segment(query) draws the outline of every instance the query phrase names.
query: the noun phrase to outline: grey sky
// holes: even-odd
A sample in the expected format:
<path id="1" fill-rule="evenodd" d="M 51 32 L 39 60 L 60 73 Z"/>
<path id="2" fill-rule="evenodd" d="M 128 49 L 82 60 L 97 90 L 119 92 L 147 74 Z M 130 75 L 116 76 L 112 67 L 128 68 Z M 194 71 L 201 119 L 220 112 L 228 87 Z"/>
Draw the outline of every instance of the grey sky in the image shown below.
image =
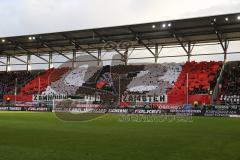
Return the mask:
<path id="1" fill-rule="evenodd" d="M 0 26 L 0 37 L 39 33 L 73 30 L 100 27 L 149 22 L 184 18 L 228 13 L 239 12 L 240 4 L 239 0 L 0 0 L 0 12 L 2 24 Z"/>

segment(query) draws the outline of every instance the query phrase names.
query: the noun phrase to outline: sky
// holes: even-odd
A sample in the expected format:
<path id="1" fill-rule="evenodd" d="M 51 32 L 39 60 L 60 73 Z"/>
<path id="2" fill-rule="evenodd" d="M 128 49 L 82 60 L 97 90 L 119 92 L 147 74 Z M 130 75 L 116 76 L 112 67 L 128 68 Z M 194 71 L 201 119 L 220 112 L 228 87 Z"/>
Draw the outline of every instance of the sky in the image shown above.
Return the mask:
<path id="1" fill-rule="evenodd" d="M 4 37 L 11 36 L 31 34 L 74 30 L 112 26 L 130 24 L 169 20 L 194 17 L 240 12 L 240 0 L 0 0 L 0 12 L 1 18 L 0 33 L 0 37 Z"/>
<path id="2" fill-rule="evenodd" d="M 121 25 L 142 23 L 158 21 L 181 19 L 185 18 L 206 16 L 240 12 L 240 0 L 0 0 L 0 12 L 1 18 L 0 33 L 0 37 L 5 37 L 21 35 L 26 35 L 44 33 L 75 30 L 95 28 Z M 172 50 L 165 53 L 166 54 L 170 52 L 172 53 L 183 52 L 178 50 L 176 51 Z M 209 47 L 208 49 L 201 51 L 205 53 L 214 49 Z M 218 47 L 219 52 L 223 52 Z M 172 61 L 172 59 L 168 59 L 167 61 Z M 235 55 L 232 59 L 236 59 Z M 222 60 L 221 56 L 218 60 Z M 179 61 L 183 61 L 183 59 L 179 59 Z M 145 51 L 142 55 L 145 55 Z"/>

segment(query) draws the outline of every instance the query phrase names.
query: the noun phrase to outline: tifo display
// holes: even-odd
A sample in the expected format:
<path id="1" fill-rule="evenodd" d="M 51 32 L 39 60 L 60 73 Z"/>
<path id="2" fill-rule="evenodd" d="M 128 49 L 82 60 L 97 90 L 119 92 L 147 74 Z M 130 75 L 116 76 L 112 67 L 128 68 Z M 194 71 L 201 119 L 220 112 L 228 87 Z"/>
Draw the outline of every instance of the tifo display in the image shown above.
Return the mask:
<path id="1" fill-rule="evenodd" d="M 79 65 L 75 68 L 66 67 L 66 64 L 58 68 L 54 68 L 44 71 L 33 71 L 29 72 L 25 71 L 5 72 L 0 72 L 1 81 L 0 81 L 2 105 L 12 106 L 22 104 L 22 105 L 38 103 L 38 105 L 44 104 L 55 99 L 83 99 L 87 96 L 92 97 L 98 97 L 97 100 L 92 100 L 91 103 L 118 107 L 139 106 L 150 106 L 157 107 L 163 105 L 174 105 L 182 106 L 185 104 L 191 104 L 196 106 L 200 105 L 221 104 L 231 104 L 238 105 L 240 102 L 239 84 L 240 80 L 240 62 L 200 62 L 191 61 L 193 62 L 179 63 L 147 64 L 105 66 L 101 67 L 99 66 Z M 84 103 L 90 103 L 88 100 Z"/>

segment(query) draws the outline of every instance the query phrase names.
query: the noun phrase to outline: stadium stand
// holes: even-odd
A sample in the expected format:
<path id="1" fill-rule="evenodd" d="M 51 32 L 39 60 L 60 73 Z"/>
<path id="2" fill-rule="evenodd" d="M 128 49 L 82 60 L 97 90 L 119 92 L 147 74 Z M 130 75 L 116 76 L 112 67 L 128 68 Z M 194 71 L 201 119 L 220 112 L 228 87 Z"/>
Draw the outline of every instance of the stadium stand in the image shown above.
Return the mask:
<path id="1" fill-rule="evenodd" d="M 129 66 L 121 65 L 116 65 L 118 66 L 113 66 L 111 70 L 112 77 L 114 86 L 115 86 L 116 92 L 119 93 L 119 90 L 121 95 L 125 93 L 123 92 L 126 92 L 128 84 L 143 70 L 144 70 L 144 65 L 127 65 Z M 120 84 L 119 82 L 120 79 Z"/>
<path id="2" fill-rule="evenodd" d="M 196 62 L 192 61 L 194 62 L 187 62 L 183 67 L 183 69 L 173 87 L 168 93 L 168 102 L 171 103 L 187 103 L 187 74 L 188 76 L 188 91 L 189 95 L 188 99 L 190 103 L 194 103 L 196 101 L 201 104 L 209 104 L 210 102 L 211 97 L 210 95 L 213 89 L 216 84 L 216 80 L 220 72 L 220 69 L 222 65 L 222 62 Z"/>
<path id="3" fill-rule="evenodd" d="M 51 82 L 54 82 L 60 79 L 62 75 L 66 73 L 69 69 L 70 68 L 62 68 L 54 69 L 56 68 L 52 68 L 43 73 L 38 75 L 38 76 L 27 84 L 21 89 L 21 93 L 25 94 L 26 95 L 40 93 L 44 91 Z"/>
<path id="4" fill-rule="evenodd" d="M 12 94 L 14 94 L 15 90 L 15 86 L 18 92 L 19 90 L 22 86 L 26 84 L 34 78 L 38 73 L 43 72 L 41 71 L 30 71 L 32 72 L 26 71 L 16 71 L 12 72 L 1 72 L 0 75 L 0 100 L 4 99 L 3 98 L 3 95 Z"/>
<path id="5" fill-rule="evenodd" d="M 100 95 L 103 104 L 107 104 L 112 102 L 118 101 L 119 96 L 139 94 L 152 95 L 168 95 L 168 103 L 173 104 L 182 104 L 186 103 L 186 98 L 187 90 L 186 92 L 187 72 L 189 79 L 188 81 L 189 85 L 188 91 L 190 104 L 196 101 L 200 104 L 210 104 L 211 93 L 216 84 L 216 80 L 219 74 L 223 62 L 191 62 L 186 62 L 185 64 L 179 63 L 148 64 L 136 65 L 124 65 L 106 66 L 102 67 L 98 66 L 80 65 L 74 69 L 70 69 L 66 67 L 60 68 L 52 68 L 35 76 L 31 81 L 21 80 L 19 81 L 25 81 L 29 83 L 25 83 L 15 98 L 19 101 L 31 101 L 32 99 L 31 95 L 35 94 L 50 95 L 66 95 L 70 96 L 85 95 Z M 5 95 L 4 96 L 5 101 L 7 98 L 14 99 L 15 97 L 12 91 Z M 230 84 L 234 82 L 229 81 L 229 86 L 224 90 L 229 90 L 234 87 Z M 228 73 L 235 74 L 239 72 L 234 70 L 234 71 Z M 230 92 L 224 92 L 224 95 L 228 94 Z M 235 93 L 233 96 L 237 96 L 239 94 Z M 27 77 L 24 73 L 23 77 Z M 235 83 L 236 86 L 239 83 Z M 14 86 L 14 81 L 12 85 Z"/>
<path id="6" fill-rule="evenodd" d="M 221 91 L 219 94 L 219 97 L 220 103 L 225 104 L 240 104 L 240 63 L 239 61 L 236 61 L 232 62 L 227 62 L 224 69 L 222 79 L 220 83 L 220 87 Z"/>
<path id="7" fill-rule="evenodd" d="M 126 65 L 128 66 L 122 65 L 116 65 L 114 66 L 105 66 L 99 69 L 87 82 L 83 84 L 83 87 L 78 88 L 77 94 L 83 94 L 86 92 L 91 95 L 97 94 L 100 95 L 103 104 L 108 104 L 113 102 L 117 102 L 119 97 L 118 98 L 119 91 L 122 96 L 126 90 L 127 86 L 132 80 L 140 71 L 144 69 L 144 65 Z M 120 79 L 120 92 L 119 89 L 119 77 Z"/>
<path id="8" fill-rule="evenodd" d="M 164 95 L 169 88 L 171 88 L 180 73 L 182 68 L 182 64 L 174 63 L 165 63 L 163 64 L 150 64 L 145 66 L 144 70 L 139 73 L 131 82 L 127 87 L 127 91 L 131 93 L 138 92 L 138 93 L 149 92 L 146 94 L 155 95 Z"/>
<path id="9" fill-rule="evenodd" d="M 83 94 L 87 88 L 96 88 L 95 92 L 92 90 L 92 92 L 86 91 L 90 94 L 95 94 L 97 91 L 100 95 L 103 103 L 108 101 L 111 99 L 115 99 L 119 98 L 119 91 L 120 95 L 133 94 L 140 94 L 145 93 L 151 95 L 155 94 L 160 95 L 166 94 L 166 91 L 173 85 L 181 71 L 183 64 L 179 63 L 165 63 L 163 64 L 156 64 L 134 65 L 118 65 L 110 67 L 111 66 L 105 66 L 94 75 L 91 80 L 93 82 L 95 81 L 95 83 L 90 83 L 84 85 L 78 89 L 77 94 Z M 110 99 L 109 95 L 112 95 Z"/>
<path id="10" fill-rule="evenodd" d="M 58 80 L 54 82 L 52 82 L 42 94 L 45 95 L 59 94 L 70 95 L 75 95 L 78 88 L 82 86 L 85 82 L 89 80 L 99 68 L 100 67 L 94 66 L 82 65 L 72 70 L 70 70 L 64 74 L 62 75 L 61 79 Z"/>
<path id="11" fill-rule="evenodd" d="M 56 68 L 52 68 L 44 72 L 39 72 L 37 76 L 36 74 L 33 79 L 33 76 L 31 81 L 24 81 L 29 83 L 25 83 L 21 89 L 16 96 L 12 93 L 10 94 L 6 94 L 3 96 L 3 100 L 6 101 L 9 99 L 11 100 L 22 101 L 32 101 L 32 96 L 33 94 L 42 93 L 47 87 L 50 83 L 58 80 L 61 78 L 62 74 L 66 73 L 69 69 L 70 68 L 62 68 L 54 69 Z M 15 83 L 14 81 L 13 85 Z M 11 72 L 10 74 L 12 74 Z"/>

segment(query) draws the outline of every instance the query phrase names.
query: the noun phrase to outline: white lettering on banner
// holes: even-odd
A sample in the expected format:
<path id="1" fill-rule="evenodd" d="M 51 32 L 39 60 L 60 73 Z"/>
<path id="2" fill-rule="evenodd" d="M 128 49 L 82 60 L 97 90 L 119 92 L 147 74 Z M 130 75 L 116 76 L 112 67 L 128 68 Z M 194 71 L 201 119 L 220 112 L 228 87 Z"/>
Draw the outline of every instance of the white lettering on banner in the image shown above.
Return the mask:
<path id="1" fill-rule="evenodd" d="M 49 101 L 57 99 L 65 99 L 69 98 L 65 95 L 33 95 L 33 101 Z"/>
<path id="2" fill-rule="evenodd" d="M 240 108 L 240 106 L 238 105 L 217 105 L 216 104 L 215 109 L 222 110 L 226 110 L 231 109 L 238 110 L 236 109 Z"/>
<path id="3" fill-rule="evenodd" d="M 98 108 L 102 106 L 98 104 L 97 104 L 76 104 L 75 107 L 78 108 Z"/>
<path id="4" fill-rule="evenodd" d="M 154 104 L 151 106 L 155 106 L 159 109 L 180 109 L 181 107 L 181 105 L 165 104 Z"/>
<path id="5" fill-rule="evenodd" d="M 126 95 L 122 96 L 122 102 L 145 102 L 149 103 L 152 102 L 167 103 L 167 95 Z"/>
<path id="6" fill-rule="evenodd" d="M 0 111 L 4 111 L 8 110 L 8 107 L 0 107 Z"/>
<path id="7" fill-rule="evenodd" d="M 200 115 L 201 111 L 202 110 L 186 110 L 176 109 L 172 109 L 171 108 L 170 113 L 199 113 Z"/>
<path id="8" fill-rule="evenodd" d="M 128 109 L 109 109 L 108 112 L 111 113 L 128 113 Z"/>
<path id="9" fill-rule="evenodd" d="M 207 110 L 204 115 L 205 116 L 211 116 L 222 117 L 226 117 L 230 115 L 235 115 L 238 113 L 235 111 L 225 111 L 211 110 Z"/>
<path id="10" fill-rule="evenodd" d="M 135 110 L 135 112 L 133 113 L 138 114 L 161 114 L 161 110 Z"/>
<path id="11" fill-rule="evenodd" d="M 20 107 L 0 107 L 0 110 L 3 111 L 8 111 L 6 110 L 13 111 L 21 111 L 22 108 Z"/>
<path id="12" fill-rule="evenodd" d="M 44 107 L 28 107 L 27 110 L 30 111 L 48 111 L 48 108 Z"/>
<path id="13" fill-rule="evenodd" d="M 68 99 L 68 96 L 66 95 L 61 94 L 59 95 L 33 95 L 33 101 L 48 101 L 57 100 Z M 99 95 L 93 96 L 95 95 L 86 95 L 82 98 L 77 100 L 82 100 L 84 102 L 91 102 L 95 101 L 98 102 L 100 101 L 100 97 Z"/>

